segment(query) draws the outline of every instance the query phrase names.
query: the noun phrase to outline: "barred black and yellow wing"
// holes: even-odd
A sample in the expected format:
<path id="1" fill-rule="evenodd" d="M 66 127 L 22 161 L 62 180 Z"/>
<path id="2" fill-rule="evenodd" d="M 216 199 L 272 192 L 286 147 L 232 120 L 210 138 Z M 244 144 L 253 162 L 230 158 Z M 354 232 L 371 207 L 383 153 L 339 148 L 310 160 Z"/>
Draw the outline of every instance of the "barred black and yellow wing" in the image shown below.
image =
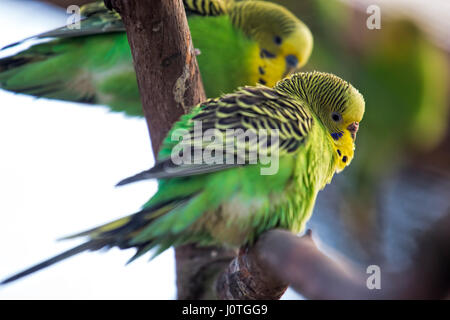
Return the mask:
<path id="1" fill-rule="evenodd" d="M 313 123 L 313 119 L 306 107 L 305 103 L 289 95 L 264 86 L 256 87 L 245 87 L 234 93 L 225 95 L 219 99 L 210 100 L 208 103 L 202 105 L 199 113 L 192 117 L 192 121 L 201 121 L 203 131 L 210 129 L 216 129 L 221 131 L 242 129 L 248 131 L 258 134 L 261 130 L 268 132 L 272 131 L 279 136 L 279 151 L 281 156 L 287 153 L 295 152 L 299 146 L 303 143 Z"/>
<path id="2" fill-rule="evenodd" d="M 117 185 L 123 185 L 133 182 L 146 179 L 183 177 L 214 172 L 242 165 L 257 164 L 259 160 L 253 156 L 269 155 L 277 151 L 279 157 L 296 152 L 304 144 L 313 125 L 313 118 L 304 102 L 285 93 L 263 86 L 257 87 L 245 87 L 234 93 L 225 95 L 217 99 L 211 99 L 197 106 L 190 114 L 183 117 L 173 128 L 166 139 L 160 154 L 161 159 L 150 169 L 123 180 Z M 190 152 L 194 159 L 196 152 L 202 155 L 201 162 L 177 163 L 172 156 L 177 145 L 184 152 Z M 211 147 L 212 143 L 218 143 L 224 148 L 221 161 L 209 161 L 204 157 L 206 149 Z M 179 137 L 177 130 L 182 133 L 181 140 L 173 140 L 174 134 Z M 215 139 L 210 139 L 212 133 Z"/>

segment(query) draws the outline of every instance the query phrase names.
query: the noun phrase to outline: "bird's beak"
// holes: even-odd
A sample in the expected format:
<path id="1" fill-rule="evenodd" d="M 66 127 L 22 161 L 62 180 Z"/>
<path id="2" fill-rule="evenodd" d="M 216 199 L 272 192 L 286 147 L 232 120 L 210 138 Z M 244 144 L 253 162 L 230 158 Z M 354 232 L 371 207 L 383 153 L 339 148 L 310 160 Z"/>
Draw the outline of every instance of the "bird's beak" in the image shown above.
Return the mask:
<path id="1" fill-rule="evenodd" d="M 285 77 L 290 74 L 298 68 L 299 63 L 298 58 L 294 55 L 288 55 L 285 57 L 286 63 L 286 69 L 284 74 L 283 77 Z"/>
<path id="2" fill-rule="evenodd" d="M 358 131 L 359 127 L 359 123 L 358 122 L 354 122 L 350 124 L 347 128 L 347 129 L 351 134 L 352 139 L 355 140 L 357 131 Z"/>

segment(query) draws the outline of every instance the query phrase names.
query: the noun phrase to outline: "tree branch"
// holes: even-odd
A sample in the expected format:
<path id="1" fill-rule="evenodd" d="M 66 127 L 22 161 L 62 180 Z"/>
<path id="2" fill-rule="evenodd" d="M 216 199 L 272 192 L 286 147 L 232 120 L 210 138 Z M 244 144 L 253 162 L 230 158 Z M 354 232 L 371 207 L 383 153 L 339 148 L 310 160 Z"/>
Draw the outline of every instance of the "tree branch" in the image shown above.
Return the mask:
<path id="1" fill-rule="evenodd" d="M 164 1 L 156 0 L 105 0 L 106 5 L 120 13 L 124 23 L 132 53 L 144 112 L 148 125 L 154 153 L 156 155 L 163 140 L 175 121 L 191 107 L 205 100 L 205 96 L 197 63 L 183 4 L 181 0 Z M 217 276 L 235 255 L 235 251 L 218 248 L 197 248 L 194 244 L 176 248 L 177 289 L 179 299 L 211 299 L 216 297 L 213 284 Z"/>
<path id="2" fill-rule="evenodd" d="M 256 248 L 265 242 L 263 236 L 253 249 L 246 247 L 241 249 L 238 256 L 232 260 L 227 269 L 220 275 L 216 284 L 217 295 L 220 299 L 229 300 L 271 300 L 281 298 L 288 286 L 287 282 L 283 280 L 274 270 L 273 266 L 267 263 L 267 257 L 260 256 L 267 251 Z"/>
<path id="3" fill-rule="evenodd" d="M 306 298 L 315 299 L 446 299 L 450 293 L 450 213 L 439 221 L 420 238 L 418 249 L 411 267 L 400 272 L 389 272 L 389 267 L 380 265 L 381 273 L 381 289 L 368 289 L 366 283 L 369 276 L 366 272 L 366 267 L 357 267 L 346 261 L 342 260 L 338 261 L 327 256 L 318 249 L 312 239 L 310 232 L 302 237 L 298 237 L 289 232 L 282 230 L 272 230 L 263 234 L 252 248 L 247 249 L 231 263 L 230 268 L 220 276 L 217 289 L 220 297 L 228 299 L 236 299 L 273 298 L 277 297 L 275 288 L 282 288 L 282 283 L 290 283 L 292 287 Z M 252 291 L 247 288 L 257 288 Z"/>
<path id="4" fill-rule="evenodd" d="M 205 100 L 205 95 L 199 71 L 183 4 L 181 0 L 164 1 L 154 0 L 110 0 L 106 3 L 120 13 L 125 26 L 133 57 L 144 112 L 148 125 L 154 153 L 157 154 L 161 143 L 173 124 L 192 106 Z"/>

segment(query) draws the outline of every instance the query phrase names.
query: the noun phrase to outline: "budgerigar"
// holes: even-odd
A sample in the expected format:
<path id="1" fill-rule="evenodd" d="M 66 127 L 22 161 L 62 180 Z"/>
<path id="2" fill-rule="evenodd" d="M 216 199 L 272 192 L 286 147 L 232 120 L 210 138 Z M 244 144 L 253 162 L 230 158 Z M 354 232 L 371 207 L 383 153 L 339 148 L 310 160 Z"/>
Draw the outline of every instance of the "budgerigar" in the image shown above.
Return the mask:
<path id="1" fill-rule="evenodd" d="M 151 169 L 124 180 L 119 185 L 139 180 L 157 178 L 159 182 L 158 192 L 143 206 L 142 211 L 71 237 L 87 237 L 87 241 L 83 244 L 5 280 L 3 285 L 83 251 L 115 247 L 123 249 L 135 247 L 137 251 L 133 259 L 152 249 L 159 253 L 170 247 L 185 244 L 239 246 L 250 244 L 263 232 L 272 228 L 282 228 L 297 233 L 303 229 L 312 212 L 318 192 L 330 182 L 335 172 L 343 170 L 353 159 L 356 133 L 366 105 L 362 96 L 353 86 L 332 74 L 314 72 L 296 74 L 279 82 L 272 88 L 260 85 L 255 87 L 248 86 L 216 99 L 211 99 L 194 107 L 190 113 L 182 117 L 174 126 L 164 142 L 155 166 Z M 209 143 L 198 143 L 197 139 L 206 135 L 212 129 L 218 137 L 225 136 L 232 129 L 254 134 L 259 141 L 240 139 L 220 154 L 215 153 L 216 161 L 207 163 L 205 154 L 212 156 Z M 277 155 L 278 169 L 268 174 L 262 174 L 262 170 L 267 167 L 258 156 L 256 162 L 251 163 L 250 151 L 241 155 L 239 145 L 251 148 L 258 144 L 258 155 L 271 152 L 271 156 Z M 198 150 L 203 157 L 199 162 L 176 162 L 174 155 L 183 154 L 186 150 L 194 155 Z M 264 140 L 258 132 L 269 129 L 278 139 L 269 143 L 258 143 Z M 192 136 L 186 145 L 192 142 L 191 149 L 176 150 L 181 140 L 175 137 L 181 133 L 181 137 Z M 229 156 L 234 162 L 223 161 Z"/>
<path id="2" fill-rule="evenodd" d="M 385 215 L 395 207 L 399 214 L 413 209 L 402 206 L 405 200 L 400 197 L 408 193 L 410 189 L 402 191 L 392 199 L 393 188 L 404 179 L 403 170 L 408 168 L 420 172 L 425 164 L 420 158 L 427 154 L 432 156 L 431 151 L 444 141 L 445 135 L 448 131 L 450 104 L 448 92 L 450 76 L 449 62 L 444 50 L 439 49 L 421 28 L 424 24 L 414 22 L 402 15 L 398 16 L 393 12 L 392 16 L 382 18 L 381 30 L 370 30 L 365 25 L 367 14 L 356 9 L 347 2 L 336 0 L 320 0 L 310 1 L 284 0 L 283 3 L 295 13 L 309 12 L 303 19 L 314 31 L 314 52 L 308 63 L 310 67 L 339 74 L 357 87 L 364 88 L 368 111 L 364 116 L 364 131 L 358 136 L 358 156 L 352 164 L 352 170 L 347 171 L 331 194 L 336 195 L 321 202 L 330 209 L 329 213 L 342 227 L 333 229 L 340 240 L 329 244 L 351 255 L 357 254 L 355 247 L 361 247 L 359 259 L 378 256 L 385 248 L 380 242 L 383 231 L 381 225 L 387 223 Z M 431 180 L 423 180 L 424 185 L 431 187 Z"/>
<path id="3" fill-rule="evenodd" d="M 128 115 L 143 116 L 139 93 L 131 54 L 124 27 L 118 13 L 107 10 L 102 1 L 84 6 L 81 11 L 85 17 L 79 30 L 66 27 L 47 32 L 34 38 L 55 38 L 53 40 L 35 45 L 15 55 L 0 59 L 0 88 L 11 91 L 35 96 L 93 104 L 108 105 L 113 111 L 123 111 Z M 240 86 L 260 83 L 272 87 L 279 80 L 295 71 L 306 63 L 312 51 L 313 39 L 309 28 L 289 11 L 280 5 L 262 1 L 238 1 L 208 0 L 202 1 L 184 0 L 194 46 L 201 52 L 197 57 L 207 97 L 215 97 L 227 92 L 231 92 Z"/>

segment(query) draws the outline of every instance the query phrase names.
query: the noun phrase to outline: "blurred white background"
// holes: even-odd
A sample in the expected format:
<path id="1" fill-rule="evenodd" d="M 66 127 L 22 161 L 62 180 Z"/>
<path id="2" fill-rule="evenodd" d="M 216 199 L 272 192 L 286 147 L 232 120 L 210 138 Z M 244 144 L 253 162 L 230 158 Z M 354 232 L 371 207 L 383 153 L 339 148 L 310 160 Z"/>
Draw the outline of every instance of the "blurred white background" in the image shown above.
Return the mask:
<path id="1" fill-rule="evenodd" d="M 55 242 L 57 238 L 90 228 L 136 211 L 155 192 L 156 183 L 144 182 L 117 189 L 113 186 L 121 179 L 151 166 L 153 159 L 145 120 L 125 118 L 121 115 L 109 113 L 104 107 L 90 107 L 17 95 L 0 90 L 0 280 L 12 274 L 78 244 L 76 241 Z M 123 251 L 114 248 L 107 253 L 84 253 L 10 285 L 0 288 L 0 299 L 173 299 L 176 295 L 173 250 L 169 250 L 148 264 L 148 255 L 125 267 L 126 262 L 133 254 L 133 250 Z M 2 0 L 0 4 L 0 47 L 65 24 L 68 16 L 65 11 L 32 1 Z M 0 53 L 2 57 L 11 54 L 10 50 Z"/>

